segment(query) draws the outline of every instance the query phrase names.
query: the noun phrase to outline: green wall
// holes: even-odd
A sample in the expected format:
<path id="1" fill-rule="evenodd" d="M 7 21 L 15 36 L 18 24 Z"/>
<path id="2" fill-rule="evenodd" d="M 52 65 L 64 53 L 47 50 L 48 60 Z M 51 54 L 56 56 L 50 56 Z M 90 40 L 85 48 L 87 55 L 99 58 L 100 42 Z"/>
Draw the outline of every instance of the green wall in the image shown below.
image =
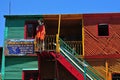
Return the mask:
<path id="1" fill-rule="evenodd" d="M 4 16 L 5 18 L 5 24 L 4 39 L 4 46 L 3 50 L 2 63 L 2 69 L 1 67 L 2 73 L 2 79 L 5 80 L 3 79 L 8 80 L 21 80 L 22 76 L 22 69 L 25 68 L 38 68 L 38 66 L 37 55 L 36 57 L 26 56 L 5 56 L 4 53 L 5 48 L 6 44 L 6 40 L 9 39 L 23 39 L 24 37 L 24 26 L 26 21 L 31 21 L 41 19 L 43 18 L 42 15 L 6 15 Z"/>
<path id="2" fill-rule="evenodd" d="M 42 16 L 41 15 L 37 16 L 32 15 L 30 16 L 21 16 L 23 15 L 19 16 L 20 15 L 16 16 L 8 16 L 4 18 L 6 18 L 5 27 L 8 28 L 7 35 L 7 39 L 23 39 L 24 37 L 24 30 L 25 22 L 27 21 L 31 21 L 35 20 L 42 19 Z"/>
<path id="3" fill-rule="evenodd" d="M 11 20 L 7 19 L 6 22 L 6 27 L 8 27 L 8 33 L 7 31 L 8 36 L 7 34 L 7 39 L 15 39 L 13 38 L 18 39 L 23 39 L 24 37 L 24 28 L 25 20 L 21 19 L 9 19 Z"/>
<path id="4" fill-rule="evenodd" d="M 5 63 L 5 80 L 11 79 L 12 80 L 21 80 L 22 78 L 22 70 L 25 68 L 38 68 L 37 55 L 36 57 L 26 56 L 6 56 Z"/>

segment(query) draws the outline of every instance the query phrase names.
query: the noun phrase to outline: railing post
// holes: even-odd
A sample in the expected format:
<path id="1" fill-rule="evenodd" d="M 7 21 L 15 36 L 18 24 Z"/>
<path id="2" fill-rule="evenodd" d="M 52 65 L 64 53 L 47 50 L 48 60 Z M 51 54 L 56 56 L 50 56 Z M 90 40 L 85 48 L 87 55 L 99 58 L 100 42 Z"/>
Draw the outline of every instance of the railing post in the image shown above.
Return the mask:
<path id="1" fill-rule="evenodd" d="M 86 65 L 83 65 L 84 67 L 84 80 L 86 80 Z M 85 64 L 85 61 L 83 61 L 84 63 Z"/>

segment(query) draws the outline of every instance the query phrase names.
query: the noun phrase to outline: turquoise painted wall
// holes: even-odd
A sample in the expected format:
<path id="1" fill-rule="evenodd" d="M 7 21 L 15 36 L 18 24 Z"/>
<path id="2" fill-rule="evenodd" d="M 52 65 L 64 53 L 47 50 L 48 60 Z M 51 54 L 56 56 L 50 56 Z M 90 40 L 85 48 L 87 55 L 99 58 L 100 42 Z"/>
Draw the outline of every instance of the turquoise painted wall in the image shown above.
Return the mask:
<path id="1" fill-rule="evenodd" d="M 21 56 L 7 56 L 5 60 L 5 80 L 11 79 L 12 80 L 21 80 L 22 78 L 22 69 L 27 68 L 38 68 L 37 55 L 36 57 L 24 56 L 25 57 Z"/>
<path id="2" fill-rule="evenodd" d="M 24 37 L 24 29 L 25 23 L 26 21 L 30 21 L 37 20 L 42 18 L 42 16 L 40 15 L 36 17 L 33 16 L 35 15 L 31 16 L 25 16 L 27 17 L 23 16 L 15 16 L 11 17 L 13 16 L 8 17 L 10 16 L 6 17 L 5 27 L 8 28 L 7 37 L 7 39 L 23 39 Z"/>
<path id="3" fill-rule="evenodd" d="M 6 22 L 6 27 L 8 27 L 8 30 L 7 35 L 8 33 L 7 39 L 15 39 L 13 38 L 18 39 L 23 39 L 24 37 L 24 28 L 25 20 L 23 19 L 7 19 Z"/>
<path id="4" fill-rule="evenodd" d="M 38 68 L 38 66 L 37 55 L 36 57 L 26 56 L 5 56 L 3 55 L 2 60 L 2 69 L 1 67 L 2 73 L 2 79 L 5 80 L 3 79 L 8 80 L 21 80 L 22 78 L 22 69 L 25 68 Z M 20 15 L 20 16 L 7 15 L 6 17 L 5 15 L 5 26 L 4 41 L 4 45 L 3 54 L 4 54 L 4 50 L 5 50 L 6 43 L 5 41 L 8 39 L 23 39 L 24 37 L 24 26 L 26 21 L 37 20 L 43 17 L 40 15 L 35 16 L 33 15 L 29 16 L 29 15 L 27 16 L 23 15 L 25 16 Z"/>

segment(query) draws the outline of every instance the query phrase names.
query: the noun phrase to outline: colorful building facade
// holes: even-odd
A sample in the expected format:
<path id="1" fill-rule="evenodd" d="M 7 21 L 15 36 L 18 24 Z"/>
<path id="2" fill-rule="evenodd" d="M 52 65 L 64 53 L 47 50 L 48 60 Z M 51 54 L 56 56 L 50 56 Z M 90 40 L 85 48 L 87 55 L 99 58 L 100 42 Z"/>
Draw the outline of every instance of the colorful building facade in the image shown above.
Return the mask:
<path id="1" fill-rule="evenodd" d="M 119 67 L 120 47 L 119 48 L 120 41 L 119 43 L 120 35 L 120 27 L 119 29 L 120 23 L 120 13 L 101 13 L 99 14 L 61 14 L 61 19 L 59 19 L 59 15 L 10 15 L 6 15 L 4 16 L 6 20 L 5 25 L 4 49 L 3 53 L 4 55 L 2 58 L 3 62 L 2 63 L 2 75 L 3 79 L 8 80 L 8 79 L 15 80 L 21 80 L 24 74 L 25 73 L 29 74 L 29 70 L 30 71 L 38 76 L 37 74 L 39 73 L 38 71 L 39 69 L 38 58 L 37 54 L 34 54 L 34 41 L 33 43 L 36 33 L 36 28 L 38 25 L 38 20 L 44 20 L 46 31 L 45 47 L 46 51 L 55 50 L 55 45 L 54 47 L 53 43 L 56 43 L 56 37 L 55 37 L 58 32 L 58 24 L 60 21 L 60 38 L 68 44 L 71 48 L 77 52 L 76 57 L 79 58 L 85 59 L 95 70 L 99 72 L 99 74 L 107 80 L 111 80 L 116 78 L 116 74 L 118 77 L 120 73 Z M 19 53 L 18 55 L 16 52 L 17 50 Z M 28 75 L 35 76 L 31 74 L 30 74 Z M 18 47 L 20 48 L 18 51 Z M 11 49 L 12 46 L 12 51 Z"/>
<path id="2" fill-rule="evenodd" d="M 119 48 L 120 41 L 119 43 L 120 37 L 119 39 L 120 35 L 119 36 L 120 32 L 120 28 L 119 30 L 120 22 L 120 16 L 119 18 L 120 14 L 118 13 L 111 13 L 107 14 L 85 14 L 84 17 L 84 29 L 85 35 L 84 33 L 85 37 L 85 51 L 86 59 L 89 60 L 93 67 L 94 67 L 100 72 L 102 76 L 106 76 L 108 75 L 114 78 L 115 76 L 113 75 L 119 75 L 120 69 L 119 71 L 118 66 L 120 66 L 119 59 L 119 54 L 120 56 L 119 52 L 120 48 L 119 50 L 120 46 Z M 106 72 L 107 71 L 109 72 Z"/>

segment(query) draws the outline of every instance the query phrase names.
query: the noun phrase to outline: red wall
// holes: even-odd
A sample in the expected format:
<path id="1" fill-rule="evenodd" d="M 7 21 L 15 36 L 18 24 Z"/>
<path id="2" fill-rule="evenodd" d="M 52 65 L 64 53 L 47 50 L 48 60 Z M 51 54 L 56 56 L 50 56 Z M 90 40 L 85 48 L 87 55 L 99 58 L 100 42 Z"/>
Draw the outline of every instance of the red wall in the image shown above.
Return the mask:
<path id="1" fill-rule="evenodd" d="M 108 13 L 110 14 L 104 13 L 106 14 L 86 14 L 82 15 L 84 16 L 84 28 L 85 32 L 84 30 L 85 34 L 84 32 L 85 36 L 85 56 L 102 56 L 114 54 L 116 55 L 117 53 L 117 55 L 120 54 L 120 46 L 119 48 L 120 42 L 120 14 L 118 13 Z M 100 23 L 105 23 L 109 24 L 109 36 L 98 36 L 98 24 L 102 24 Z M 114 57 L 113 55 L 112 57 Z"/>
<path id="2" fill-rule="evenodd" d="M 83 77 L 80 73 L 79 75 L 77 74 L 72 75 L 74 74 L 70 73 L 63 65 L 58 62 L 60 61 L 58 61 L 52 56 L 51 56 L 49 52 L 43 52 L 39 54 L 38 55 L 38 63 L 39 67 L 38 65 L 39 69 L 39 76 L 40 80 L 52 80 L 56 78 L 60 80 L 77 80 L 76 76 L 74 76 L 75 75 L 79 76 L 77 77 L 81 76 L 82 79 Z M 69 67 L 74 70 L 76 70 L 72 67 Z M 55 56 L 57 55 L 55 54 L 54 54 Z M 72 72 L 75 73 L 75 72 L 76 71 Z M 67 62 L 66 64 L 68 64 Z M 61 60 L 61 57 L 60 58 Z"/>

